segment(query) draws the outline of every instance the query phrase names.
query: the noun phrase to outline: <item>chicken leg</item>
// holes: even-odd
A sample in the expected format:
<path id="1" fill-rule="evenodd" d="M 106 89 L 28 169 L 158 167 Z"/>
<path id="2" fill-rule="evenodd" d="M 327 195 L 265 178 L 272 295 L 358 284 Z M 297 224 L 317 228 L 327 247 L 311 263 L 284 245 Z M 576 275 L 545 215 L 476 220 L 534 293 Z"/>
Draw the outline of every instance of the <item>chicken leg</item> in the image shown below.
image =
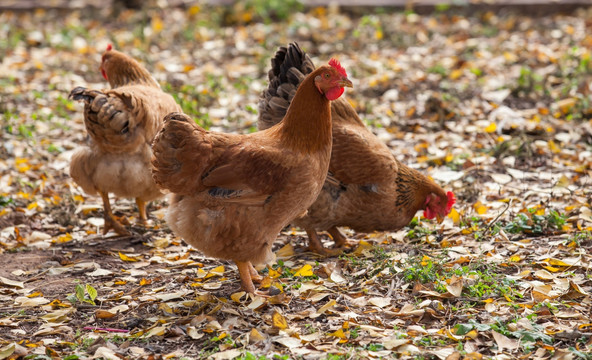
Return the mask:
<path id="1" fill-rule="evenodd" d="M 136 203 L 138 207 L 140 218 L 140 222 L 145 225 L 147 221 L 147 204 L 144 200 L 140 198 L 136 198 Z"/>
<path id="2" fill-rule="evenodd" d="M 266 292 L 256 291 L 254 286 L 253 281 L 261 281 L 262 277 L 258 273 L 249 260 L 245 262 L 235 260 L 238 269 L 241 282 L 241 286 L 242 290 L 252 294 L 264 297 L 269 297 L 270 295 Z"/>
<path id="3" fill-rule="evenodd" d="M 329 257 L 332 256 L 338 256 L 343 253 L 343 249 L 328 249 L 324 247 L 317 233 L 314 229 L 305 229 L 309 239 L 309 242 L 307 250 L 316 253 L 320 255 Z"/>
<path id="4" fill-rule="evenodd" d="M 104 207 L 104 222 L 103 235 L 107 234 L 111 228 L 119 235 L 128 235 L 130 234 L 118 220 L 113 214 L 111 208 L 108 193 L 104 192 L 100 192 L 103 201 Z"/>
<path id="5" fill-rule="evenodd" d="M 333 226 L 327 230 L 330 235 L 335 243 L 334 248 L 344 249 L 345 248 L 349 249 L 350 248 L 357 245 L 358 244 L 354 241 L 349 240 L 346 236 L 341 233 L 339 229 L 335 226 Z"/>

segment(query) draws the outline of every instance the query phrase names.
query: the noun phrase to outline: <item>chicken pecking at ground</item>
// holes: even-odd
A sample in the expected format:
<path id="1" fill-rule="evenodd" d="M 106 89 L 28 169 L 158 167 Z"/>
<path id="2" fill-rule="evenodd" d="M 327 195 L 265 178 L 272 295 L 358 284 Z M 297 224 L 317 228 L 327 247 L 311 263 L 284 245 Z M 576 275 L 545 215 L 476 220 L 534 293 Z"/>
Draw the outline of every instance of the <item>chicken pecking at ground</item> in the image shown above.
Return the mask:
<path id="1" fill-rule="evenodd" d="M 89 136 L 89 143 L 75 151 L 70 164 L 70 175 L 85 192 L 92 195 L 100 194 L 103 201 L 105 225 L 103 231 L 104 235 L 112 228 L 118 235 L 130 234 L 112 213 L 109 198 L 109 192 L 121 197 L 135 198 L 142 223 L 147 220 L 146 203 L 163 195 L 152 179 L 150 167 L 150 161 L 152 154 L 150 144 L 156 134 L 160 129 L 165 115 L 180 110 L 173 97 L 163 92 L 147 70 L 135 60 L 127 55 L 115 50 L 109 45 L 103 55 L 100 70 L 104 78 L 110 83 L 111 90 L 95 90 L 77 87 L 71 91 L 69 97 L 84 102 L 84 123 Z"/>
<path id="2" fill-rule="evenodd" d="M 245 135 L 209 132 L 196 125 L 192 119 L 181 113 L 170 114 L 165 119 L 165 125 L 155 138 L 153 145 L 153 177 L 157 184 L 173 193 L 166 218 L 171 229 L 188 243 L 210 256 L 234 261 L 238 267 L 242 289 L 255 294 L 253 279 L 261 280 L 253 265 L 273 261 L 272 245 L 281 229 L 292 219 L 302 215 L 315 200 L 323 185 L 328 169 L 332 143 L 330 102 L 340 97 L 345 88 L 353 85 L 337 60 L 331 60 L 328 65 L 320 67 L 304 78 L 282 122 L 264 131 Z"/>
<path id="3" fill-rule="evenodd" d="M 338 255 L 349 242 L 337 227 L 345 226 L 359 232 L 390 231 L 405 227 L 419 210 L 424 210 L 425 218 L 444 217 L 449 213 L 455 201 L 452 191 L 447 193 L 431 179 L 396 160 L 387 146 L 378 139 L 364 124 L 348 101 L 343 97 L 331 103 L 333 146 L 328 175 L 322 190 L 314 204 L 309 208 L 306 216 L 294 220 L 293 224 L 302 227 L 308 235 L 310 250 L 325 255 Z M 268 72 L 269 83 L 260 100 L 258 126 L 260 130 L 267 129 L 281 122 L 303 79 L 316 68 L 309 57 L 295 42 L 279 49 L 272 60 L 272 69 Z M 335 243 L 336 249 L 329 250 L 323 247 L 317 231 L 328 231 Z"/>

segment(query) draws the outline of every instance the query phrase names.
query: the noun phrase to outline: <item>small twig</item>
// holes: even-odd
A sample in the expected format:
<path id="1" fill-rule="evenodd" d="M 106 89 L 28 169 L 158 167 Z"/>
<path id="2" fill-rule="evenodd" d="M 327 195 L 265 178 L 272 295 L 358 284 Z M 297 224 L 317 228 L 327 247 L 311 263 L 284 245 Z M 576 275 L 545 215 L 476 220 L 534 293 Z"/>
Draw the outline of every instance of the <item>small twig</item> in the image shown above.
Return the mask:
<path id="1" fill-rule="evenodd" d="M 106 328 L 101 328 L 97 327 L 87 326 L 88 327 L 84 327 L 83 330 L 102 331 L 108 332 L 123 333 L 127 333 L 130 331 L 125 329 Z"/>
<path id="2" fill-rule="evenodd" d="M 48 272 L 51 269 L 49 268 L 47 269 L 46 269 L 37 274 L 36 275 L 25 280 L 22 282 L 26 283 L 37 280 L 38 279 L 44 274 Z"/>
<path id="3" fill-rule="evenodd" d="M 510 199 L 510 200 L 507 204 L 506 208 L 495 217 L 489 224 L 485 231 L 485 233 L 489 232 L 490 230 L 504 213 L 510 208 L 512 201 L 512 199 Z"/>

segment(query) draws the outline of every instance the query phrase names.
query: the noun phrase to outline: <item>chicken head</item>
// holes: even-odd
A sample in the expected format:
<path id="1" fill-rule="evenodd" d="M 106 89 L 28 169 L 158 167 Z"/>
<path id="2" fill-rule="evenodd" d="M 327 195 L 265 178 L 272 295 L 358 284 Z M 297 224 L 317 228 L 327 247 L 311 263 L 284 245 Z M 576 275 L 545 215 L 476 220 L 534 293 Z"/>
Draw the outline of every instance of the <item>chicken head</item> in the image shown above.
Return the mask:
<path id="1" fill-rule="evenodd" d="M 448 191 L 445 197 L 432 193 L 426 197 L 425 206 L 424 216 L 428 219 L 433 219 L 435 216 L 440 223 L 444 217 L 450 213 L 452 206 L 456 203 L 456 199 L 454 195 L 451 191 Z"/>
<path id="2" fill-rule="evenodd" d="M 341 65 L 338 60 L 332 58 L 329 62 L 329 67 L 319 75 L 315 76 L 315 85 L 321 94 L 324 94 L 328 100 L 335 100 L 342 95 L 344 91 L 344 87 L 353 87 L 352 82 L 347 78 L 347 74 L 345 70 Z"/>

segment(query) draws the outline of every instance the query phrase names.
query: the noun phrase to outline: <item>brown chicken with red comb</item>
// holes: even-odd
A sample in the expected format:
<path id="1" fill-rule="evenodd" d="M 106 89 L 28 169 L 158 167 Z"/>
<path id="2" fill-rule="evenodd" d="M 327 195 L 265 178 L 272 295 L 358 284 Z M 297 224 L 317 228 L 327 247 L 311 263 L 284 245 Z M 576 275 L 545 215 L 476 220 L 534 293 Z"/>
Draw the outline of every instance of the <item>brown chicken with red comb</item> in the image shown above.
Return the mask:
<path id="1" fill-rule="evenodd" d="M 122 197 L 135 198 L 142 223 L 147 220 L 146 203 L 163 195 L 152 179 L 150 167 L 150 161 L 152 154 L 150 144 L 156 134 L 161 127 L 164 116 L 169 113 L 180 110 L 173 97 L 163 92 L 147 70 L 135 60 L 127 55 L 115 50 L 109 45 L 102 56 L 100 71 L 111 86 L 111 90 L 95 90 L 78 87 L 72 90 L 69 97 L 84 102 L 84 122 L 90 141 L 75 152 L 70 162 L 70 175 L 85 192 L 92 195 L 99 194 L 103 200 L 105 225 L 103 231 L 104 235 L 112 228 L 117 234 L 125 235 L 130 233 L 113 214 L 109 199 L 109 193 Z"/>
<path id="2" fill-rule="evenodd" d="M 396 160 L 388 147 L 377 138 L 364 124 L 354 109 L 344 97 L 331 103 L 333 145 L 328 175 L 322 190 L 317 199 L 308 210 L 307 215 L 294 220 L 294 224 L 305 229 L 309 238 L 309 247 L 312 251 L 326 255 L 338 255 L 349 242 L 337 227 L 346 226 L 360 232 L 391 231 L 406 226 L 419 210 L 424 210 L 425 218 L 444 217 L 449 213 L 455 201 L 453 192 L 446 192 L 428 177 Z M 272 60 L 272 69 L 268 72 L 269 84 L 262 96 L 259 106 L 259 129 L 266 129 L 280 123 L 287 109 L 293 106 L 294 97 L 306 76 L 316 69 L 310 58 L 295 42 L 286 47 L 280 48 Z M 329 250 L 323 247 L 317 231 L 328 231 L 335 242 L 336 249 Z"/>
<path id="3" fill-rule="evenodd" d="M 232 260 L 237 263 L 242 289 L 255 294 L 253 280 L 260 278 L 252 264 L 267 263 L 273 259 L 271 247 L 279 232 L 290 220 L 303 214 L 316 198 L 324 183 L 328 168 L 331 150 L 331 119 L 330 102 L 340 97 L 346 86 L 353 86 L 338 61 L 330 60 L 329 65 L 321 66 L 306 77 L 295 94 L 291 105 L 280 123 L 266 130 L 245 135 L 209 132 L 196 125 L 194 121 L 186 115 L 179 113 L 167 115 L 163 128 L 154 140 L 153 175 L 158 185 L 174 193 L 166 217 L 167 223 L 176 234 L 208 256 Z"/>

